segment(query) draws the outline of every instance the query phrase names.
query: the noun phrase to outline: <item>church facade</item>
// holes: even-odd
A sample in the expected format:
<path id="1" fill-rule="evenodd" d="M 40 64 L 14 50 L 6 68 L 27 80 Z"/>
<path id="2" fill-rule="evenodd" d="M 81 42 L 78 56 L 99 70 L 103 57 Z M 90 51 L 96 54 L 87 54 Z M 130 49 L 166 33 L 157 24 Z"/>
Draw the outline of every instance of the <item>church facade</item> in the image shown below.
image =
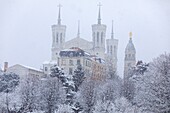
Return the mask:
<path id="1" fill-rule="evenodd" d="M 118 44 L 118 40 L 114 38 L 113 27 L 113 22 L 112 25 L 112 29 L 111 38 L 106 38 L 106 30 L 107 26 L 101 22 L 101 16 L 100 12 L 101 10 L 99 5 L 99 9 L 97 23 L 92 25 L 92 41 L 89 41 L 82 38 L 80 36 L 79 25 L 78 28 L 78 32 L 76 38 L 74 38 L 68 41 L 66 41 L 66 29 L 67 27 L 61 23 L 61 15 L 60 6 L 59 8 L 58 19 L 57 24 L 53 25 L 52 26 L 52 39 L 51 58 L 51 62 L 56 62 L 59 66 L 59 64 L 61 58 L 59 52 L 65 49 L 69 49 L 73 47 L 77 47 L 87 52 L 92 55 L 100 58 L 104 60 L 108 59 L 108 57 L 113 65 L 113 70 L 116 71 L 117 67 L 117 56 Z"/>
<path id="2" fill-rule="evenodd" d="M 113 26 L 113 21 L 112 24 L 111 37 L 108 37 L 106 36 L 107 26 L 101 22 L 101 13 L 100 15 L 101 9 L 99 4 L 99 8 L 97 22 L 96 24 L 92 24 L 92 33 L 91 31 L 92 36 L 92 38 L 91 36 L 92 41 L 89 41 L 85 39 L 81 38 L 80 34 L 79 25 L 78 23 L 78 32 L 76 38 L 74 38 L 68 41 L 66 41 L 66 32 L 67 26 L 62 24 L 61 21 L 61 16 L 60 5 L 59 8 L 58 19 L 57 24 L 53 25 L 52 26 L 52 43 L 51 54 L 51 58 L 50 62 L 47 62 L 43 64 L 43 69 L 46 74 L 50 72 L 50 67 L 55 64 L 59 65 L 57 66 L 62 66 L 61 60 L 63 60 L 60 54 L 61 51 L 66 50 L 72 48 L 78 48 L 84 51 L 89 53 L 91 55 L 101 59 L 106 62 L 108 62 L 113 65 L 112 66 L 113 71 L 117 72 L 117 59 L 118 43 L 118 39 L 115 39 L 114 37 Z M 124 76 L 126 76 L 125 74 L 131 66 L 134 66 L 136 62 L 136 51 L 134 46 L 132 42 L 132 33 L 130 33 L 130 39 L 125 50 L 124 69 Z M 68 59 L 69 61 L 69 56 Z"/>

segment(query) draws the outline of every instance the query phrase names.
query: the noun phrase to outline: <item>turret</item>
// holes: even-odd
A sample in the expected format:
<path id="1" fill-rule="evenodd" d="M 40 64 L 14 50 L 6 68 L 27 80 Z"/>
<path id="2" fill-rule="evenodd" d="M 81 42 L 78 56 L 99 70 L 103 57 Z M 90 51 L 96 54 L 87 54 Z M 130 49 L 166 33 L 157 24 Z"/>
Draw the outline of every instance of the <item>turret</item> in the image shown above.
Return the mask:
<path id="1" fill-rule="evenodd" d="M 132 32 L 130 32 L 129 35 L 130 38 L 125 50 L 124 66 L 124 78 L 125 80 L 127 76 L 130 68 L 134 66 L 135 66 L 136 62 L 136 52 L 135 47 L 132 41 Z"/>
<path id="2" fill-rule="evenodd" d="M 114 38 L 113 24 L 113 20 L 112 22 L 112 27 L 111 34 L 111 38 L 106 40 L 107 52 L 106 50 L 107 59 L 111 60 L 110 61 L 111 64 L 112 62 L 113 70 L 116 71 L 117 67 L 117 56 L 118 44 L 118 40 Z"/>

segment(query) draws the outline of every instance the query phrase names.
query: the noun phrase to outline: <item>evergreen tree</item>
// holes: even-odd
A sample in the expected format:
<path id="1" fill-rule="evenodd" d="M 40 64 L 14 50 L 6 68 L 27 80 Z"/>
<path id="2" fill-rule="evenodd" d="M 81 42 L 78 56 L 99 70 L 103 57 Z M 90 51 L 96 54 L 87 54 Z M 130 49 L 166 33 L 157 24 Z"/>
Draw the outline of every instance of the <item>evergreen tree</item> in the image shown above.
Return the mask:
<path id="1" fill-rule="evenodd" d="M 133 104 L 134 102 L 143 112 L 156 113 L 169 113 L 170 111 L 170 54 L 164 54 L 162 55 L 161 55 L 152 62 L 150 62 L 148 68 L 147 66 L 147 71 L 143 74 L 139 71 L 144 70 L 145 70 L 146 66 L 142 65 L 144 66 L 141 65 L 136 74 L 132 76 L 132 80 L 134 81 L 135 85 L 135 96 L 133 100 Z"/>
<path id="2" fill-rule="evenodd" d="M 85 78 L 84 73 L 84 72 L 81 65 L 78 65 L 76 70 L 74 71 L 73 80 L 75 87 L 75 91 L 76 93 L 79 89 L 78 90 L 79 87 L 82 83 Z"/>
<path id="3" fill-rule="evenodd" d="M 79 102 L 75 102 L 75 103 L 72 107 L 72 111 L 73 109 L 74 113 L 78 113 L 83 110 L 83 108 L 80 104 Z"/>
<path id="4" fill-rule="evenodd" d="M 66 92 L 66 104 L 72 105 L 71 104 L 73 103 L 73 99 L 75 87 L 74 82 L 73 83 L 72 79 L 70 75 L 69 76 L 64 74 L 60 68 L 56 65 L 55 65 L 51 67 L 51 72 L 50 76 L 52 77 L 56 77 L 61 81 L 62 85 Z"/>
<path id="5" fill-rule="evenodd" d="M 7 93 L 12 92 L 15 88 L 15 87 L 19 85 L 19 78 L 20 80 L 19 75 L 12 73 L 1 73 L 0 76 L 0 92 L 4 92 Z"/>
<path id="6" fill-rule="evenodd" d="M 8 93 L 12 93 L 17 86 L 19 85 L 19 81 L 20 79 L 19 75 L 12 73 L 3 73 L 1 70 L 0 75 L 0 93 L 2 93 L 2 92 L 6 94 L 6 103 L 5 101 L 6 106 L 5 110 L 6 112 L 10 112 L 9 105 L 9 100 Z"/>
<path id="7" fill-rule="evenodd" d="M 146 73 L 149 65 L 148 63 L 143 63 L 142 61 L 138 61 L 135 67 L 132 67 L 129 71 L 128 76 L 127 74 L 128 78 L 127 76 L 128 79 L 124 81 L 124 95 L 128 100 L 132 101 L 134 97 L 135 93 L 135 87 L 134 80 L 131 79 L 134 78 L 136 79 L 140 77 L 139 75 L 144 75 L 145 71 Z"/>
<path id="8" fill-rule="evenodd" d="M 81 65 L 78 65 L 75 71 L 74 72 L 73 77 L 74 87 L 75 85 L 74 91 L 77 93 L 79 90 L 80 86 L 83 82 L 85 78 L 84 74 L 85 76 L 83 69 Z M 82 107 L 78 101 L 75 101 L 72 108 L 75 113 L 78 113 L 84 109 Z"/>

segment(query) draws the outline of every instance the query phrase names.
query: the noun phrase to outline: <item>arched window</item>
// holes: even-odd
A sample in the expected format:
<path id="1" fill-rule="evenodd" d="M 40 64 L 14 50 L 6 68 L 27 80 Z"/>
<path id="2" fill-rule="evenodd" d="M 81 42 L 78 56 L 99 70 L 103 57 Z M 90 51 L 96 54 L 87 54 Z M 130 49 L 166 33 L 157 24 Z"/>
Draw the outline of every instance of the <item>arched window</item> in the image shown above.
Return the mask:
<path id="1" fill-rule="evenodd" d="M 107 46 L 107 53 L 109 53 L 109 46 Z"/>
<path id="2" fill-rule="evenodd" d="M 58 32 L 56 35 L 56 41 L 58 44 Z"/>
<path id="3" fill-rule="evenodd" d="M 134 53 L 132 56 L 133 57 L 135 57 Z"/>
<path id="4" fill-rule="evenodd" d="M 52 33 L 53 37 L 53 44 L 55 41 L 55 33 L 54 32 Z"/>
<path id="5" fill-rule="evenodd" d="M 60 33 L 60 43 L 62 43 L 62 33 Z"/>
<path id="6" fill-rule="evenodd" d="M 101 44 L 103 44 L 103 31 L 101 34 Z"/>
<path id="7" fill-rule="evenodd" d="M 55 42 L 55 37 L 53 37 L 53 42 Z"/>
<path id="8" fill-rule="evenodd" d="M 110 47 L 110 52 L 112 55 L 112 44 Z"/>
<path id="9" fill-rule="evenodd" d="M 131 63 L 128 63 L 128 67 L 132 66 L 131 65 Z"/>
<path id="10" fill-rule="evenodd" d="M 95 44 L 95 32 L 93 32 L 93 45 L 94 43 L 93 47 Z"/>
<path id="11" fill-rule="evenodd" d="M 114 54 L 116 54 L 116 46 L 114 46 Z"/>
<path id="12" fill-rule="evenodd" d="M 129 59 L 131 56 L 131 54 L 129 54 Z"/>
<path id="13" fill-rule="evenodd" d="M 93 37 L 93 47 L 95 47 L 96 42 L 95 41 L 95 37 Z"/>
<path id="14" fill-rule="evenodd" d="M 93 32 L 93 36 L 95 39 L 95 32 Z"/>
<path id="15" fill-rule="evenodd" d="M 97 41 L 99 44 L 99 32 L 97 32 Z"/>

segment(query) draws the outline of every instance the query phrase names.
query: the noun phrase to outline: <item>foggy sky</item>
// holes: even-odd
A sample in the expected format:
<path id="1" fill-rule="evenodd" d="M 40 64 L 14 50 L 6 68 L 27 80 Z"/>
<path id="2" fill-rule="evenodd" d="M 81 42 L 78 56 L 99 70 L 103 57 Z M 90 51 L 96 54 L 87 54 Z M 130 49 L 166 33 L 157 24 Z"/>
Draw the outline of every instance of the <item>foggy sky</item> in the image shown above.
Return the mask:
<path id="1" fill-rule="evenodd" d="M 132 39 L 136 49 L 137 53 L 137 60 L 142 60 L 146 62 L 152 61 L 152 59 L 165 52 L 170 53 L 170 0 L 99 0 L 33 0 L 0 0 L 0 63 L 2 68 L 3 62 L 8 61 L 10 65 L 18 64 L 22 64 L 38 68 L 42 67 L 42 63 L 51 59 L 51 46 L 52 40 L 51 25 L 56 24 L 58 15 L 58 9 L 57 5 L 60 3 L 62 6 L 61 12 L 62 24 L 67 25 L 66 34 L 66 40 L 69 40 L 75 38 L 77 33 L 77 24 L 80 19 L 80 37 L 86 39 L 90 41 L 92 40 L 92 30 L 91 25 L 97 23 L 98 8 L 97 5 L 100 1 L 102 3 L 101 12 L 102 24 L 107 25 L 107 29 L 106 38 L 111 38 L 111 23 L 114 19 L 114 37 L 119 40 L 118 51 L 118 73 L 122 76 L 124 62 L 124 51 L 129 39 L 129 32 L 132 31 L 133 35 Z"/>

